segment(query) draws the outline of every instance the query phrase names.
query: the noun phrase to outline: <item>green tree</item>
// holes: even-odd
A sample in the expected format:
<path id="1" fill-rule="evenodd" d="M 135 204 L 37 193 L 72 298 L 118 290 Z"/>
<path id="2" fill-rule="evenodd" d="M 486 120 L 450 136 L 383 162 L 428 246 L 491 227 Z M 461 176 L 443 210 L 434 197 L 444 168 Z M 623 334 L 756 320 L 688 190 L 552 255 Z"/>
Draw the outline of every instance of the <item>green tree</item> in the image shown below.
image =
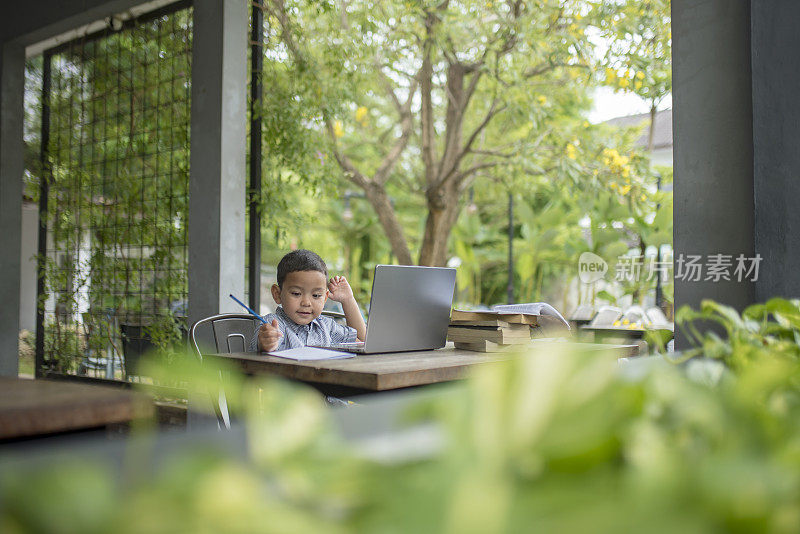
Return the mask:
<path id="1" fill-rule="evenodd" d="M 606 83 L 616 89 L 635 94 L 647 102 L 650 110 L 650 125 L 648 131 L 647 149 L 651 153 L 653 149 L 655 116 L 658 106 L 666 96 L 670 94 L 672 89 L 671 66 L 671 27 L 670 0 L 645 0 L 638 2 L 605 2 L 600 4 L 599 9 L 601 14 L 599 18 L 601 34 L 609 45 L 604 59 Z"/>
<path id="2" fill-rule="evenodd" d="M 553 122 L 568 110 L 574 114 L 586 101 L 586 88 L 592 72 L 592 46 L 585 34 L 593 13 L 584 2 L 403 2 L 353 2 L 313 4 L 275 0 L 268 3 L 269 21 L 280 29 L 282 47 L 277 56 L 293 70 L 295 82 L 302 83 L 309 114 L 306 122 L 327 134 L 326 153 L 331 153 L 345 180 L 362 190 L 372 206 L 399 263 L 412 263 L 412 250 L 418 246 L 418 263 L 441 266 L 447 259 L 450 234 L 460 214 L 463 192 L 486 176 L 525 172 L 542 173 L 561 158 L 565 145 Z M 422 197 L 426 214 L 419 238 L 405 227 L 391 201 L 391 192 L 399 188 Z"/>

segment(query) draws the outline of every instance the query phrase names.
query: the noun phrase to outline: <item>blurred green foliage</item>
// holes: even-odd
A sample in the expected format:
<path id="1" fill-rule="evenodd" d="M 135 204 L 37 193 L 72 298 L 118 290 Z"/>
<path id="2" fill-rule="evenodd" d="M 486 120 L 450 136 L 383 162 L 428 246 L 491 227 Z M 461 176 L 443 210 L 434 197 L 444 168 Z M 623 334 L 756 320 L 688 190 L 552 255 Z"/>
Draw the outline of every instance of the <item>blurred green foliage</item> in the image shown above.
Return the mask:
<path id="1" fill-rule="evenodd" d="M 676 315 L 676 322 L 681 326 L 695 348 L 685 352 L 684 358 L 690 358 L 701 354 L 711 358 L 718 358 L 737 371 L 744 371 L 755 365 L 762 365 L 764 360 L 777 360 L 792 362 L 800 360 L 800 300 L 792 299 L 773 298 L 766 302 L 752 305 L 744 309 L 741 314 L 731 307 L 709 300 L 702 301 L 700 309 L 696 310 L 686 306 L 679 309 Z M 709 328 L 710 323 L 718 328 Z"/>
<path id="2" fill-rule="evenodd" d="M 357 454 L 359 449 L 336 433 L 328 409 L 315 391 L 278 380 L 246 380 L 230 368 L 223 373 L 229 404 L 246 420 L 249 450 L 246 460 L 201 451 L 170 456 L 154 469 L 145 453 L 132 451 L 121 471 L 97 464 L 65 461 L 37 470 L 5 469 L 0 477 L 0 532 L 514 532 L 535 530 L 549 532 L 797 532 L 800 527 L 800 354 L 800 302 L 774 300 L 740 314 L 709 302 L 699 312 L 680 311 L 681 320 L 714 319 L 727 328 L 728 340 L 708 334 L 699 353 L 724 358 L 729 371 L 705 374 L 715 379 L 691 379 L 700 375 L 666 363 L 620 368 L 614 357 L 550 349 L 480 368 L 470 380 L 448 386 L 414 406 L 405 424 L 433 423 L 443 431 L 444 441 L 438 451 L 409 460 L 382 460 Z M 219 369 L 185 359 L 149 372 L 155 376 L 166 373 L 201 390 L 220 387 Z"/>

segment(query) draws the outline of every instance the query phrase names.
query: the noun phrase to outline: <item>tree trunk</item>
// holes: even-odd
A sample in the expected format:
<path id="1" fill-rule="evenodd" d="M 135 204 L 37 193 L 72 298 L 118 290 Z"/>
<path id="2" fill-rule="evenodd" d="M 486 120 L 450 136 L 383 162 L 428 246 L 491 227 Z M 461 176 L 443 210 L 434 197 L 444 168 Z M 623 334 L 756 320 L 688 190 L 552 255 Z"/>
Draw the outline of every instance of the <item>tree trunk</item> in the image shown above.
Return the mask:
<path id="1" fill-rule="evenodd" d="M 445 266 L 447 261 L 448 243 L 450 233 L 457 220 L 459 213 L 459 202 L 460 194 L 451 183 L 446 191 L 437 190 L 428 193 L 427 198 L 428 215 L 426 221 L 424 236 L 419 258 L 419 265 L 436 266 Z"/>
<path id="2" fill-rule="evenodd" d="M 655 123 L 657 110 L 657 106 L 655 101 L 651 102 L 650 117 L 650 123 L 648 133 L 647 149 L 650 156 L 652 157 L 652 153 L 654 148 L 654 143 Z"/>
<path id="3" fill-rule="evenodd" d="M 365 183 L 364 189 L 366 197 L 371 204 L 390 243 L 393 253 L 396 257 L 399 264 L 404 265 L 413 265 L 408 245 L 390 199 L 382 186 L 372 181 Z"/>

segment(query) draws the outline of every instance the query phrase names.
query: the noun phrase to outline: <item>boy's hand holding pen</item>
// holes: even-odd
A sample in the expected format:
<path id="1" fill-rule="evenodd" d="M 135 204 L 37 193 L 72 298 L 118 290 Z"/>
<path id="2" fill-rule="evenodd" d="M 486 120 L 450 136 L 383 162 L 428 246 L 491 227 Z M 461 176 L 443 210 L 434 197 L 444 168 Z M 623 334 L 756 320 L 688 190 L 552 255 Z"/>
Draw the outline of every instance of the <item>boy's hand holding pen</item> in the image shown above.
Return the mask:
<path id="1" fill-rule="evenodd" d="M 277 319 L 273 320 L 272 324 L 267 323 L 261 316 L 233 295 L 229 293 L 229 297 L 243 307 L 253 316 L 262 322 L 258 335 L 258 344 L 262 351 L 272 351 L 277 348 L 280 339 L 283 335 L 279 328 Z"/>
<path id="2" fill-rule="evenodd" d="M 268 352 L 276 349 L 280 343 L 280 339 L 283 335 L 279 328 L 277 319 L 274 319 L 271 324 L 267 323 L 262 324 L 258 333 L 258 344 L 261 350 Z"/>

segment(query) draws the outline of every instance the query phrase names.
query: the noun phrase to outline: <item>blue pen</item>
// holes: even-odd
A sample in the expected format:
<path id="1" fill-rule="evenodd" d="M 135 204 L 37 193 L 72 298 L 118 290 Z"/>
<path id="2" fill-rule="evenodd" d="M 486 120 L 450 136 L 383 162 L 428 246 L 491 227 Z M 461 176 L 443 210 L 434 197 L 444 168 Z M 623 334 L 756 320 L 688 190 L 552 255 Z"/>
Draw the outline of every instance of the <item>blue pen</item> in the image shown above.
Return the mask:
<path id="1" fill-rule="evenodd" d="M 267 324 L 263 317 L 258 314 L 253 310 L 241 301 L 231 294 L 229 294 L 230 298 L 231 298 L 236 302 L 246 309 L 249 313 L 260 320 L 262 324 Z"/>

